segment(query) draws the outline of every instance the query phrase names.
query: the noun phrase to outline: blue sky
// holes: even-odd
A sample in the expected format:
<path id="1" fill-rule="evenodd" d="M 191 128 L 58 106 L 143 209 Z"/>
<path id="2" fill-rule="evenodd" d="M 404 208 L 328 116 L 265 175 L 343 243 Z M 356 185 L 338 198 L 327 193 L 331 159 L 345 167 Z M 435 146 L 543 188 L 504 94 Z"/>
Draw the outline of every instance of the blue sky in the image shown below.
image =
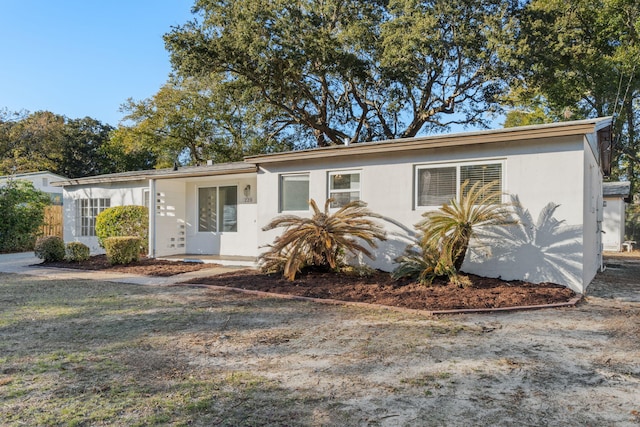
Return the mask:
<path id="1" fill-rule="evenodd" d="M 46 110 L 72 118 L 91 117 L 116 127 L 122 116 L 118 109 L 129 97 L 139 100 L 152 96 L 166 80 L 171 70 L 168 53 L 164 48 L 162 37 L 172 26 L 182 24 L 191 19 L 192 0 L 114 0 L 104 1 L 82 0 L 0 0 L 0 109 L 37 111 Z"/>

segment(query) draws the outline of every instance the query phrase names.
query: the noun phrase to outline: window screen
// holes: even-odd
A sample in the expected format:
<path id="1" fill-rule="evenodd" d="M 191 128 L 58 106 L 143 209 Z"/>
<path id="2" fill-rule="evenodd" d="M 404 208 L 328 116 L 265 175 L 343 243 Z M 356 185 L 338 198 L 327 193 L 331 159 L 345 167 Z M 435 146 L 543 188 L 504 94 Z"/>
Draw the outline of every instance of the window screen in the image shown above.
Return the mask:
<path id="1" fill-rule="evenodd" d="M 468 182 L 464 190 L 464 194 L 466 195 L 471 187 L 477 183 L 480 188 L 490 183 L 496 184 L 487 189 L 487 191 L 492 192 L 501 191 L 502 187 L 502 171 L 501 164 L 482 164 L 480 165 L 465 165 L 460 167 L 460 184 Z M 500 203 L 500 197 L 498 196 L 491 200 L 486 199 L 487 195 L 483 195 L 480 201 L 492 203 Z"/>
<path id="2" fill-rule="evenodd" d="M 457 178 L 456 167 L 444 167 L 440 168 L 432 168 L 418 169 L 418 178 L 417 187 L 418 193 L 417 198 L 418 206 L 440 206 L 456 198 Z"/>
<path id="3" fill-rule="evenodd" d="M 300 174 L 298 175 L 285 175 L 281 176 L 281 180 L 280 207 L 281 211 L 300 211 L 309 209 L 309 174 Z"/>

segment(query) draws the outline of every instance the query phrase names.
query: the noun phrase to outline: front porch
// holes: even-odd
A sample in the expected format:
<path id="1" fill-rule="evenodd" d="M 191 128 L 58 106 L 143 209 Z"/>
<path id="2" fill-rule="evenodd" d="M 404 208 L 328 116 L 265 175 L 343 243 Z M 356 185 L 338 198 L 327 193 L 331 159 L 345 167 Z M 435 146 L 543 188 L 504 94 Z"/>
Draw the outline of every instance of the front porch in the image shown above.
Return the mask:
<path id="1" fill-rule="evenodd" d="M 184 254 L 177 254 L 179 255 L 174 255 L 158 257 L 158 259 L 174 261 L 192 262 L 196 263 L 215 264 L 226 266 L 238 266 L 255 268 L 257 265 L 257 260 L 255 257 L 245 256 L 223 255 Z"/>

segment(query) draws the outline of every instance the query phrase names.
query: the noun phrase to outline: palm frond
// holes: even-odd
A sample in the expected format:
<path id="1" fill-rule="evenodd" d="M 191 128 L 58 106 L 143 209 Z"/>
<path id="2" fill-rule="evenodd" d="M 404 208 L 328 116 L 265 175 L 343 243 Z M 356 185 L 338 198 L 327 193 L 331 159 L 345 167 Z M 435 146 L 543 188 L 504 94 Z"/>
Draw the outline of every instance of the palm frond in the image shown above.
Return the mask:
<path id="1" fill-rule="evenodd" d="M 296 274 L 306 266 L 316 266 L 326 268 L 337 269 L 344 263 L 343 258 L 344 254 L 349 253 L 354 255 L 361 254 L 373 259 L 373 255 L 369 248 L 377 248 L 377 240 L 386 240 L 386 234 L 383 228 L 370 219 L 380 217 L 366 208 L 366 203 L 359 201 L 350 202 L 335 212 L 330 212 L 330 205 L 333 199 L 327 199 L 322 212 L 314 199 L 309 202 L 312 212 L 311 218 L 303 218 L 292 215 L 283 215 L 272 220 L 263 230 L 285 227 L 285 231 L 275 239 L 268 252 L 260 256 L 267 267 L 279 266 L 287 279 L 294 280 Z M 279 262 L 284 258 L 285 262 Z"/>

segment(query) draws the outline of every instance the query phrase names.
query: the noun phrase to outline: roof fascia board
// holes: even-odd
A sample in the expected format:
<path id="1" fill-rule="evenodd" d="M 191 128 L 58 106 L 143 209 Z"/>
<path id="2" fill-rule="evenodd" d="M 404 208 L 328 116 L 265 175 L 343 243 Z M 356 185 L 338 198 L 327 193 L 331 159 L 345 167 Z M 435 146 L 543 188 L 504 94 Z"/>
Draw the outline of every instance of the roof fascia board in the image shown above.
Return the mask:
<path id="1" fill-rule="evenodd" d="M 145 172 L 133 175 L 121 176 L 99 176 L 51 182 L 51 185 L 56 186 L 86 185 L 107 183 L 136 181 L 152 179 L 160 180 L 161 179 L 182 178 L 231 175 L 246 173 L 253 173 L 257 172 L 257 168 L 252 165 L 242 165 L 245 167 L 239 167 L 231 169 L 208 170 L 184 172 L 185 171 L 171 171 L 160 173 L 153 171 Z"/>
<path id="2" fill-rule="evenodd" d="M 429 137 L 355 144 L 347 146 L 335 146 L 289 152 L 247 157 L 244 162 L 256 164 L 315 159 L 329 157 L 396 152 L 458 146 L 540 139 L 589 134 L 595 132 L 598 124 L 602 128 L 610 124 L 610 120 L 602 119 L 596 119 L 551 126 L 547 125 L 541 125 L 533 127 L 510 128 L 490 131 L 431 136 Z"/>

